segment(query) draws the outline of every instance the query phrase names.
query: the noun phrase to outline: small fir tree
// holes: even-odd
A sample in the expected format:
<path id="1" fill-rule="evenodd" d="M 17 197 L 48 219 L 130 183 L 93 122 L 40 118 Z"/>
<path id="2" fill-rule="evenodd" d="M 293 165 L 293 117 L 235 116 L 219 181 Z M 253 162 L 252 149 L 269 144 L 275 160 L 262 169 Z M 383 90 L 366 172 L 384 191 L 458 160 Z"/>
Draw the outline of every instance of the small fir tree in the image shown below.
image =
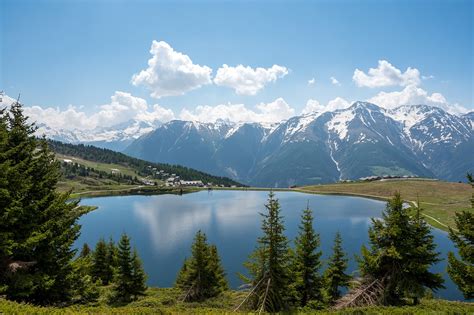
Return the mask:
<path id="1" fill-rule="evenodd" d="M 248 262 L 244 263 L 250 274 L 250 277 L 242 276 L 243 280 L 252 286 L 254 294 L 249 298 L 250 302 L 250 306 L 254 309 L 261 309 L 270 312 L 277 312 L 286 309 L 292 297 L 290 286 L 290 265 L 288 241 L 284 234 L 284 228 L 283 219 L 280 213 L 280 206 L 278 200 L 274 198 L 274 193 L 270 191 L 267 204 L 265 205 L 266 213 L 262 213 L 262 229 L 263 235 L 257 239 L 258 246 L 250 256 Z"/>
<path id="2" fill-rule="evenodd" d="M 333 304 L 335 301 L 341 297 L 341 293 L 340 288 L 348 287 L 351 277 L 345 273 L 348 264 L 348 260 L 343 250 L 342 245 L 342 238 L 339 232 L 337 232 L 334 241 L 333 251 L 332 255 L 329 259 L 328 265 L 324 273 L 323 280 L 324 278 L 325 294 L 326 300 L 329 304 Z"/>
<path id="3" fill-rule="evenodd" d="M 114 290 L 116 300 L 120 302 L 131 302 L 133 295 L 133 262 L 131 252 L 130 241 L 129 237 L 125 234 L 123 234 L 119 242 L 118 249 L 118 266 L 117 273 Z"/>
<path id="4" fill-rule="evenodd" d="M 206 235 L 199 230 L 194 239 L 192 247 L 192 254 L 191 258 L 185 261 L 177 277 L 176 284 L 186 292 L 185 300 L 190 301 L 201 301 L 208 298 L 216 296 L 228 287 L 225 279 L 225 275 L 215 246 L 210 246 L 207 242 Z"/>
<path id="5" fill-rule="evenodd" d="M 147 278 L 143 268 L 141 259 L 139 257 L 136 249 L 134 249 L 132 257 L 132 292 L 135 299 L 139 296 L 143 296 L 144 295 L 147 288 L 146 283 L 146 278 Z"/>
<path id="6" fill-rule="evenodd" d="M 304 210 L 301 217 L 301 222 L 299 226 L 299 233 L 295 241 L 295 245 L 294 261 L 293 266 L 295 287 L 298 299 L 298 304 L 301 306 L 306 306 L 309 301 L 318 302 L 322 302 L 322 296 L 321 292 L 322 286 L 321 278 L 319 274 L 319 270 L 321 266 L 320 258 L 321 256 L 321 251 L 318 251 L 320 244 L 319 234 L 316 233 L 313 227 L 313 220 L 314 222 L 312 211 L 308 206 Z"/>
<path id="7" fill-rule="evenodd" d="M 93 255 L 92 271 L 91 271 L 94 282 L 95 281 L 99 280 L 102 285 L 109 285 L 111 278 L 109 275 L 109 270 L 110 268 L 107 261 L 107 245 L 105 241 L 101 238 L 97 243 L 94 251 L 92 257 Z"/>
<path id="8" fill-rule="evenodd" d="M 84 243 L 79 256 L 82 258 L 90 257 L 91 256 L 91 252 L 90 248 L 87 243 Z"/>
<path id="9" fill-rule="evenodd" d="M 434 251 L 435 245 L 429 229 L 419 215 L 414 219 L 410 216 L 411 209 L 404 207 L 400 194 L 396 193 L 388 203 L 382 220 L 373 219 L 373 226 L 369 229 L 370 249 L 362 246 L 362 257 L 359 262 L 361 272 L 364 277 L 370 279 L 378 279 L 383 282 L 385 288 L 382 302 L 386 304 L 399 304 L 404 297 L 412 297 L 416 301 L 424 293 L 422 288 L 436 289 L 442 288 L 443 278 L 438 274 L 434 274 L 429 271 L 430 266 L 438 261 L 438 253 Z"/>
<path id="10" fill-rule="evenodd" d="M 209 248 L 209 268 L 214 272 L 214 276 L 215 280 L 218 285 L 219 291 L 224 291 L 228 289 L 228 284 L 226 278 L 226 274 L 222 266 L 221 262 L 216 245 L 210 245 Z"/>

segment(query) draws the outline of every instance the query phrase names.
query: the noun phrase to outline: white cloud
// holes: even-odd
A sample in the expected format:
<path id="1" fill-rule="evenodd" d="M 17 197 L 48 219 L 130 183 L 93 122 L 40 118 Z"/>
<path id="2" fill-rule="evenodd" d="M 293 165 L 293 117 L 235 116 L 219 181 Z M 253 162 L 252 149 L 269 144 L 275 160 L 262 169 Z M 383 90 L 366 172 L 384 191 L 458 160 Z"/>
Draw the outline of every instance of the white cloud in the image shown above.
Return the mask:
<path id="1" fill-rule="evenodd" d="M 302 111 L 302 114 L 307 114 L 313 112 L 322 112 L 333 111 L 335 110 L 348 108 L 350 106 L 350 102 L 341 97 L 337 97 L 334 99 L 329 101 L 326 105 L 322 105 L 319 101 L 313 99 L 309 99 L 306 104 L 306 105 Z"/>
<path id="2" fill-rule="evenodd" d="M 158 42 L 154 40 L 151 47 L 150 52 L 153 56 L 148 62 L 148 68 L 139 72 L 132 77 L 131 83 L 136 86 L 142 85 L 148 88 L 151 92 L 151 96 L 157 98 L 165 96 L 171 96 L 182 95 L 189 91 L 200 87 L 204 85 L 212 83 L 211 78 L 212 69 L 206 66 L 197 65 L 193 63 L 189 56 L 176 51 L 167 43 L 163 41 Z"/>
<path id="3" fill-rule="evenodd" d="M 419 69 L 408 67 L 404 73 L 385 60 L 378 60 L 378 68 L 370 68 L 367 74 L 358 69 L 354 70 L 353 79 L 357 86 L 373 88 L 377 87 L 398 86 L 419 85 L 420 81 L 420 74 Z"/>
<path id="4" fill-rule="evenodd" d="M 310 78 L 312 79 L 308 80 L 308 85 L 310 86 L 315 85 L 316 81 L 315 83 L 315 78 Z"/>
<path id="5" fill-rule="evenodd" d="M 330 77 L 330 80 L 333 85 L 340 85 L 340 82 L 334 77 Z"/>
<path id="6" fill-rule="evenodd" d="M 439 107 L 451 113 L 456 114 L 467 112 L 469 110 L 458 104 L 450 104 L 441 93 L 432 93 L 431 95 L 426 91 L 421 88 L 414 85 L 408 85 L 402 91 L 386 92 L 380 92 L 376 95 L 368 100 L 370 102 L 389 109 L 404 105 L 415 105 L 419 104 L 435 106 Z"/>
<path id="7" fill-rule="evenodd" d="M 239 65 L 235 67 L 231 67 L 225 64 L 217 70 L 217 73 L 214 79 L 214 84 L 222 86 L 226 86 L 234 89 L 237 94 L 244 95 L 254 95 L 259 91 L 264 88 L 267 84 L 285 76 L 288 74 L 288 69 L 285 67 L 277 65 L 273 65 L 272 67 L 267 69 L 259 67 L 254 69 L 248 66 Z"/>
<path id="8" fill-rule="evenodd" d="M 274 101 L 269 103 L 261 103 L 255 106 L 257 110 L 248 109 L 244 104 L 222 104 L 215 106 L 198 106 L 193 110 L 183 109 L 179 115 L 180 119 L 187 120 L 191 120 L 205 122 L 214 122 L 219 119 L 235 122 L 268 122 L 266 123 L 277 122 L 287 119 L 294 115 L 295 111 L 286 102 L 283 98 L 279 98 Z"/>
<path id="9" fill-rule="evenodd" d="M 83 130 L 88 130 L 100 127 L 109 127 L 134 119 L 152 122 L 156 121 L 165 122 L 174 119 L 174 113 L 170 109 L 166 109 L 155 103 L 150 111 L 146 100 L 133 96 L 129 93 L 117 91 L 111 98 L 111 102 L 103 105 L 99 107 L 99 111 L 91 114 L 88 114 L 82 111 L 77 107 L 70 105 L 67 109 L 63 110 L 51 107 L 31 106 L 24 106 L 24 112 L 31 121 L 45 124 L 51 128 L 72 130 L 76 129 Z"/>

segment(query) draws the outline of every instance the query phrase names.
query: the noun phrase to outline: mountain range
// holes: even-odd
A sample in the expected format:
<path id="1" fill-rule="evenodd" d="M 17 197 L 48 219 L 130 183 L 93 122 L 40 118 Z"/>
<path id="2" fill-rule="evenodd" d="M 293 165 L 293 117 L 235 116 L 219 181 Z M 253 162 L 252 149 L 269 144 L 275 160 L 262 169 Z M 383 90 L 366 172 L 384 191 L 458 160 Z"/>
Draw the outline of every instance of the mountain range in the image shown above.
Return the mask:
<path id="1" fill-rule="evenodd" d="M 190 167 L 216 175 L 230 177 L 240 182 L 254 186 L 283 187 L 298 185 L 325 183 L 374 175 L 414 175 L 454 181 L 464 180 L 466 172 L 474 170 L 474 111 L 464 115 L 451 114 L 438 107 L 423 105 L 407 105 L 389 110 L 367 102 L 355 102 L 350 108 L 326 112 L 315 112 L 299 116 L 274 124 L 250 123 L 234 123 L 222 120 L 211 123 L 175 120 L 162 124 L 152 124 L 133 120 L 118 126 L 85 132 L 55 130 L 41 124 L 39 131 L 56 140 L 75 143 L 86 143 L 121 151 L 129 155 L 154 162 L 178 164 Z"/>

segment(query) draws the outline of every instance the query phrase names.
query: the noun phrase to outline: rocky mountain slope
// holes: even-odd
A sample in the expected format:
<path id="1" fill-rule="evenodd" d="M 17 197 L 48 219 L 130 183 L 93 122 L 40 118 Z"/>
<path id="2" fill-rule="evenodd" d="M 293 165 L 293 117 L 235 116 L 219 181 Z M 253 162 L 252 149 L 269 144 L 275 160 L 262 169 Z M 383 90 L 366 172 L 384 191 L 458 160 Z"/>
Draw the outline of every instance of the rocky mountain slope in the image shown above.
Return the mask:
<path id="1" fill-rule="evenodd" d="M 332 112 L 314 113 L 295 117 L 272 126 L 255 123 L 234 124 L 227 122 L 205 123 L 181 121 L 171 121 L 132 142 L 124 151 L 128 154 L 148 160 L 185 165 L 215 174 L 228 176 L 245 183 L 260 186 L 285 187 L 291 185 L 322 183 L 373 175 L 414 175 L 439 178 L 449 180 L 462 180 L 466 172 L 474 170 L 474 159 L 473 112 L 463 116 L 452 115 L 439 108 L 424 105 L 402 106 L 390 111 L 366 102 L 356 102 L 349 108 Z"/>

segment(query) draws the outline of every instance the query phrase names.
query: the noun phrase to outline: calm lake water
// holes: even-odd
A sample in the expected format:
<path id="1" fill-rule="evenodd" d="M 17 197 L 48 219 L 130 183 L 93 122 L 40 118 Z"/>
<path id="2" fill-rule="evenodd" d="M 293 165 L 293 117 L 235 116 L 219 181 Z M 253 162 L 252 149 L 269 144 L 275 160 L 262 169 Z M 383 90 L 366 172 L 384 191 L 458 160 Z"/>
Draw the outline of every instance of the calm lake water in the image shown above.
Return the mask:
<path id="1" fill-rule="evenodd" d="M 102 237 L 107 238 L 112 237 L 115 241 L 119 240 L 121 234 L 125 232 L 130 236 L 142 259 L 148 276 L 148 284 L 152 286 L 168 287 L 173 285 L 176 275 L 186 257 L 190 255 L 190 249 L 195 233 L 200 229 L 206 233 L 210 242 L 217 245 L 230 285 L 235 288 L 242 284 L 236 273 L 246 273 L 242 264 L 255 247 L 257 237 L 260 235 L 260 212 L 264 211 L 264 206 L 268 193 L 261 191 L 202 191 L 183 195 L 129 196 L 120 196 L 83 199 L 82 204 L 99 206 L 97 210 L 84 215 L 81 219 L 82 233 L 76 244 L 79 249 L 85 242 L 92 246 Z M 297 235 L 301 212 L 308 202 L 314 213 L 315 219 L 314 227 L 320 234 L 323 259 L 327 259 L 331 252 L 332 243 L 336 232 L 341 232 L 344 248 L 350 259 L 349 272 L 353 272 L 357 267 L 354 256 L 360 252 L 361 245 L 368 242 L 368 230 L 372 217 L 380 217 L 385 206 L 385 202 L 356 197 L 305 194 L 294 192 L 275 192 L 280 202 L 285 222 L 287 238 L 292 239 Z M 446 233 L 437 229 L 432 229 L 441 256 L 444 260 L 433 267 L 434 271 L 443 273 L 446 289 L 439 290 L 435 295 L 449 300 L 463 300 L 462 295 L 446 274 L 446 262 L 447 252 L 455 250 Z"/>

